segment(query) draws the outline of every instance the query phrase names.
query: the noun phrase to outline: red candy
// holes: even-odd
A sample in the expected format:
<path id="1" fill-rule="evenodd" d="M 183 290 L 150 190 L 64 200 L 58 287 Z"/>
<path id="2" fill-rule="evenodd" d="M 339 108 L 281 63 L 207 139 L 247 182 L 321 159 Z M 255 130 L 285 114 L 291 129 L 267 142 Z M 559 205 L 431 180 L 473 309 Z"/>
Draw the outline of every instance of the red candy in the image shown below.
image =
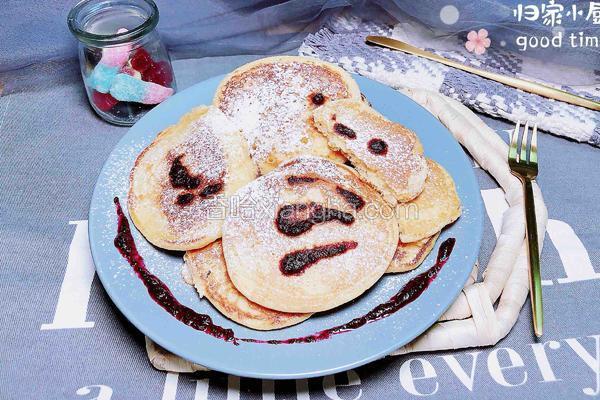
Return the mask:
<path id="1" fill-rule="evenodd" d="M 171 68 L 168 62 L 164 61 L 159 61 L 151 64 L 151 66 L 142 72 L 142 80 L 155 83 L 164 86 L 168 86 L 172 83 L 173 77 Z"/>
<path id="2" fill-rule="evenodd" d="M 173 80 L 173 76 L 171 67 L 169 63 L 165 61 L 154 61 L 148 51 L 143 48 L 138 48 L 130 59 L 130 64 L 133 70 L 141 73 L 141 80 L 148 82 L 152 82 L 166 87 L 170 86 Z M 129 71 L 122 71 L 133 76 Z"/>
<path id="3" fill-rule="evenodd" d="M 139 48 L 132 57 L 130 61 L 132 67 L 139 72 L 143 72 L 153 65 L 153 61 L 149 53 L 143 48 Z"/>
<path id="4" fill-rule="evenodd" d="M 95 90 L 92 95 L 92 99 L 97 108 L 103 111 L 107 111 L 111 109 L 114 105 L 118 103 L 118 101 L 108 93 L 102 93 Z"/>

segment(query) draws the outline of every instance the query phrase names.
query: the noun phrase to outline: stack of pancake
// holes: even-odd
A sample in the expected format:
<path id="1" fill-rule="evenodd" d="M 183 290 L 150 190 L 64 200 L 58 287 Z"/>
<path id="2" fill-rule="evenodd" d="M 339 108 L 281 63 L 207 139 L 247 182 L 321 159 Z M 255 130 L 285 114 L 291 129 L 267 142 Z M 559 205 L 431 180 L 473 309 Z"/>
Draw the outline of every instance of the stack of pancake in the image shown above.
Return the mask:
<path id="1" fill-rule="evenodd" d="M 131 172 L 128 208 L 132 220 L 141 233 L 153 244 L 164 249 L 185 251 L 184 279 L 191 284 L 223 314 L 237 323 L 259 330 L 277 329 L 299 323 L 317 312 L 329 310 L 356 298 L 376 283 L 383 274 L 410 271 L 418 266 L 432 249 L 441 230 L 460 216 L 461 208 L 452 178 L 439 164 L 424 157 L 422 145 L 414 132 L 382 116 L 363 100 L 358 86 L 348 74 L 336 66 L 316 60 L 298 57 L 271 57 L 247 64 L 228 75 L 217 89 L 213 104 L 193 109 L 176 124 L 159 133 L 153 142 L 139 155 Z"/>

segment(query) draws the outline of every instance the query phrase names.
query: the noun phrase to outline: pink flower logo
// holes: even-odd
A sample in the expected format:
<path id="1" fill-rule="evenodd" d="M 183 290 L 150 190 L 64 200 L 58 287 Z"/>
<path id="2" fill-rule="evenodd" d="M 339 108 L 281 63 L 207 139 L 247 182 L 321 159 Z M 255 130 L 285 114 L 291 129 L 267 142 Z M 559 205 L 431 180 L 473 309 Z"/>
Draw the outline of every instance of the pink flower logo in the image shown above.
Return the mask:
<path id="1" fill-rule="evenodd" d="M 491 41 L 488 37 L 488 31 L 485 29 L 480 29 L 478 32 L 474 31 L 470 31 L 467 36 L 467 40 L 465 46 L 468 51 L 479 55 L 483 54 L 490 45 Z"/>

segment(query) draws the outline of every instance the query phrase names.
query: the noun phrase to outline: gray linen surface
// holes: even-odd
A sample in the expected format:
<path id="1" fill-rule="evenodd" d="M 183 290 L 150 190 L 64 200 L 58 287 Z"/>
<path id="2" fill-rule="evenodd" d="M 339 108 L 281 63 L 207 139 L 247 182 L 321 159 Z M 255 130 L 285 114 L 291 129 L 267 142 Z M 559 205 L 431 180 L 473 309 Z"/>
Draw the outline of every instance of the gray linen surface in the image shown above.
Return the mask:
<path id="1" fill-rule="evenodd" d="M 297 381 L 275 382 L 230 377 L 216 372 L 178 375 L 155 371 L 147 361 L 143 335 L 130 325 L 112 304 L 96 277 L 92 280 L 84 327 L 71 329 L 51 329 L 61 324 L 53 322 L 71 248 L 75 268 L 89 266 L 84 225 L 94 184 L 104 161 L 126 129 L 108 125 L 95 116 L 87 103 L 76 64 L 55 65 L 38 69 L 39 79 L 18 92 L 0 97 L 0 294 L 2 309 L 0 320 L 0 399 L 186 399 L 388 399 L 411 398 L 420 393 L 434 399 L 465 398 L 485 398 L 578 399 L 598 395 L 600 382 L 600 321 L 598 309 L 600 266 L 600 231 L 598 227 L 600 170 L 598 149 L 549 135 L 540 135 L 540 181 L 551 219 L 542 258 L 544 278 L 553 284 L 544 286 L 546 319 L 545 346 L 536 343 L 531 330 L 529 303 L 525 305 L 511 334 L 494 347 L 389 358 L 333 377 Z M 180 89 L 256 58 L 245 56 L 174 62 Z M 488 213 L 497 217 L 497 185 L 485 172 L 474 169 L 489 206 Z M 495 242 L 493 226 L 487 218 L 480 259 L 485 266 Z M 508 123 L 484 118 L 506 140 Z"/>

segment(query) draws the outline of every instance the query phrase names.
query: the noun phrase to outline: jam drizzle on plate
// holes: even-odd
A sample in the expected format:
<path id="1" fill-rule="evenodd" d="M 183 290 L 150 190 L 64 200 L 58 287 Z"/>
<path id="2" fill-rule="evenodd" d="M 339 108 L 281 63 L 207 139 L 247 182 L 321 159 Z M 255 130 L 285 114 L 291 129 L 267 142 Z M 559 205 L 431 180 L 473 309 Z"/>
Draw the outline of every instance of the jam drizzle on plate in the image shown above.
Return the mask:
<path id="1" fill-rule="evenodd" d="M 311 343 L 328 339 L 335 335 L 354 330 L 368 324 L 387 317 L 393 314 L 405 306 L 414 301 L 423 293 L 436 278 L 442 268 L 448 260 L 453 249 L 455 242 L 455 238 L 448 238 L 439 247 L 436 263 L 426 271 L 413 278 L 404 285 L 401 290 L 384 303 L 380 304 L 367 313 L 344 324 L 320 331 L 308 336 L 293 338 L 273 340 L 247 339 L 239 339 L 245 342 L 273 344 Z"/>
<path id="2" fill-rule="evenodd" d="M 129 222 L 123 212 L 118 198 L 115 196 L 114 201 L 118 218 L 118 223 L 117 234 L 114 240 L 114 244 L 118 251 L 128 262 L 138 277 L 146 287 L 151 298 L 159 305 L 175 318 L 192 328 L 228 342 L 232 342 L 237 345 L 238 343 L 233 330 L 222 327 L 213 323 L 211 317 L 205 314 L 201 314 L 182 304 L 177 300 L 166 284 L 148 270 L 142 257 L 138 252 L 130 229 Z"/>
<path id="3" fill-rule="evenodd" d="M 214 324 L 210 316 L 198 313 L 178 301 L 167 286 L 155 275 L 149 272 L 142 257 L 138 252 L 130 228 L 129 222 L 123 212 L 117 196 L 114 201 L 118 218 L 117 234 L 114 240 L 115 247 L 131 266 L 138 277 L 146 287 L 151 298 L 173 317 L 194 329 L 214 337 L 237 345 L 241 342 L 278 345 L 279 344 L 310 343 L 330 339 L 332 336 L 357 329 L 369 323 L 388 317 L 415 300 L 423 293 L 436 278 L 441 270 L 448 260 L 455 244 L 455 238 L 448 238 L 440 245 L 436 262 L 431 268 L 408 281 L 399 291 L 387 301 L 379 305 L 364 315 L 356 318 L 344 324 L 320 331 L 308 336 L 294 338 L 271 340 L 265 340 L 249 338 L 237 338 L 233 330 Z"/>

